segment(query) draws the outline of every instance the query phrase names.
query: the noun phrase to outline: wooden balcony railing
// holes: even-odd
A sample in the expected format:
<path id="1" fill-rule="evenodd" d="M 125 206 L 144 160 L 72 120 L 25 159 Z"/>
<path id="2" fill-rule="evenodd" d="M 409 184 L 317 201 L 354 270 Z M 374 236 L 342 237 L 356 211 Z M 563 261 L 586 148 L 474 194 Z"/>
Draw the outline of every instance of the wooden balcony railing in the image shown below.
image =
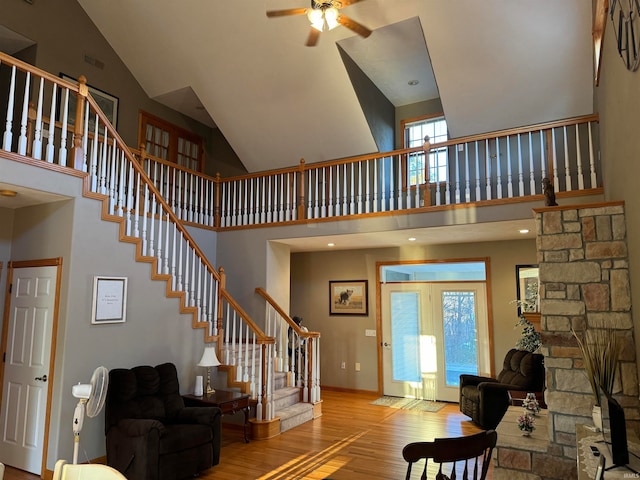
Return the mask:
<path id="1" fill-rule="evenodd" d="M 549 178 L 557 193 L 596 193 L 601 190 L 601 168 L 598 152 L 598 114 L 452 140 L 432 145 L 428 153 L 420 147 L 307 165 L 302 159 L 298 166 L 228 178 L 210 178 L 148 155 L 142 150 L 135 151 L 145 170 L 181 220 L 209 227 L 228 228 L 281 224 L 328 219 L 345 219 L 360 215 L 373 215 L 391 212 L 428 211 L 437 207 L 528 200 L 532 196 L 543 194 L 543 178 Z M 440 163 L 439 178 L 428 182 L 429 163 Z"/>
<path id="2" fill-rule="evenodd" d="M 220 357 L 236 368 L 238 386 L 251 394 L 258 404 L 260 420 L 270 421 L 276 416 L 268 389 L 273 383 L 272 353 L 276 339 L 264 333 L 235 301 L 226 289 L 224 271 L 219 272 L 210 263 L 184 226 L 183 219 L 176 214 L 175 203 L 164 184 L 162 175 L 153 182 L 88 92 L 85 81 L 82 76 L 77 86 L 0 52 L 0 74 L 10 79 L 4 90 L 0 90 L 3 132 L 2 141 L 3 157 L 59 171 L 70 168 L 85 172 L 85 195 L 102 201 L 107 205 L 103 218 L 121 222 L 121 241 L 136 243 L 136 260 L 152 263 L 152 279 L 165 280 L 171 286 L 167 295 L 180 297 L 184 311 L 193 313 L 193 327 L 206 329 L 205 342 L 216 342 Z M 240 354 L 250 348 L 260 352 L 257 362 L 249 363 Z M 75 98 L 75 112 L 69 109 L 69 98 Z M 37 85 L 34 96 L 31 88 Z"/>

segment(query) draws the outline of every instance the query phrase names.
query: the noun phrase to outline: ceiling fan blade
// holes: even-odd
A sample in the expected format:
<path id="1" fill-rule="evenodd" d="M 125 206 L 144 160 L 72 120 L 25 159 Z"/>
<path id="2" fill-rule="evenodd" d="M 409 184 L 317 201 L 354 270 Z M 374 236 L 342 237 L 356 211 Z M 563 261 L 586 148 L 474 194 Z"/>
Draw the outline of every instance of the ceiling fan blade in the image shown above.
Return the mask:
<path id="1" fill-rule="evenodd" d="M 266 13 L 267 17 L 277 17 L 281 16 L 300 15 L 306 14 L 307 10 L 306 8 L 296 8 L 294 9 L 277 10 L 267 11 Z"/>
<path id="2" fill-rule="evenodd" d="M 320 31 L 316 30 L 315 28 L 311 28 L 310 31 L 306 44 L 306 46 L 310 46 L 311 47 L 316 45 L 320 35 Z"/>
<path id="3" fill-rule="evenodd" d="M 350 29 L 359 35 L 365 38 L 369 36 L 372 32 L 372 31 L 355 21 L 348 17 L 344 15 L 338 15 L 337 22 L 346 27 Z"/>

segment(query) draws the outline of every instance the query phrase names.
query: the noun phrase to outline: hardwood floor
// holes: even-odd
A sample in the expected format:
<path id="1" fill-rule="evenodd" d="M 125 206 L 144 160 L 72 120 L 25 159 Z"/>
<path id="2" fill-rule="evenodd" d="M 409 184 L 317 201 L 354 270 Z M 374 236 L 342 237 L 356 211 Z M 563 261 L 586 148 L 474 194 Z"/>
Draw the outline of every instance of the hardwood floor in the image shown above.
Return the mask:
<path id="1" fill-rule="evenodd" d="M 407 464 L 400 453 L 405 444 L 415 441 L 428 441 L 438 437 L 467 435 L 481 430 L 460 412 L 457 404 L 446 405 L 439 413 L 422 412 L 389 408 L 370 404 L 378 395 L 342 393 L 323 390 L 323 416 L 313 421 L 286 432 L 273 439 L 243 444 L 240 432 L 230 432 L 235 438 L 231 445 L 228 436 L 222 450 L 221 463 L 201 476 L 204 480 L 233 479 L 249 479 L 270 480 L 287 479 L 384 480 L 405 478 Z M 419 477 L 419 469 L 415 469 L 415 478 Z"/>
<path id="2" fill-rule="evenodd" d="M 223 427 L 221 463 L 201 475 L 201 480 L 277 480 L 284 479 L 383 480 L 404 478 L 407 466 L 401 455 L 402 448 L 408 443 L 415 441 L 428 441 L 438 437 L 467 435 L 481 430 L 460 413 L 457 404 L 447 405 L 437 413 L 422 412 L 371 405 L 378 395 L 334 392 L 323 391 L 323 416 L 269 440 L 244 442 L 241 429 Z M 5 480 L 36 480 L 39 478 L 9 467 L 5 473 Z M 414 469 L 415 478 L 419 478 L 419 469 Z"/>

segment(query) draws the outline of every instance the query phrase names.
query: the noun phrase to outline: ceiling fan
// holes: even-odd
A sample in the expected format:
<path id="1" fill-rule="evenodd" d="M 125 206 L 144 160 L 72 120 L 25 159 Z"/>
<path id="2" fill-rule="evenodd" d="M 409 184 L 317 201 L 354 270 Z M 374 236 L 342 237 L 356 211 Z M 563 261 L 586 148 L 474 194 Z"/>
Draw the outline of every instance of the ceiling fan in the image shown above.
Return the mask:
<path id="1" fill-rule="evenodd" d="M 267 17 L 275 17 L 306 14 L 311 22 L 311 29 L 305 46 L 316 46 L 320 33 L 324 30 L 330 30 L 339 25 L 343 25 L 366 39 L 372 31 L 348 17 L 340 13 L 340 9 L 363 0 L 311 0 L 311 8 L 298 8 L 267 11 Z"/>

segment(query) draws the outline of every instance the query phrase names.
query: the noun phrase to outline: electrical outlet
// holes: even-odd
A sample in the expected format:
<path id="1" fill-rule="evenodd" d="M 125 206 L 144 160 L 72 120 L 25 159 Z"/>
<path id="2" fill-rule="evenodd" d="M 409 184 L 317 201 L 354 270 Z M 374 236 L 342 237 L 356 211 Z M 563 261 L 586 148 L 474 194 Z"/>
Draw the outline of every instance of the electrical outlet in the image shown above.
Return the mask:
<path id="1" fill-rule="evenodd" d="M 344 361 L 342 361 L 341 365 L 341 369 L 346 369 L 346 362 Z"/>
<path id="2" fill-rule="evenodd" d="M 359 372 L 361 369 L 361 364 L 358 362 L 356 362 L 355 365 L 355 371 Z"/>
<path id="3" fill-rule="evenodd" d="M 375 337 L 376 335 L 376 330 L 374 329 L 365 329 L 365 336 L 368 337 Z"/>

